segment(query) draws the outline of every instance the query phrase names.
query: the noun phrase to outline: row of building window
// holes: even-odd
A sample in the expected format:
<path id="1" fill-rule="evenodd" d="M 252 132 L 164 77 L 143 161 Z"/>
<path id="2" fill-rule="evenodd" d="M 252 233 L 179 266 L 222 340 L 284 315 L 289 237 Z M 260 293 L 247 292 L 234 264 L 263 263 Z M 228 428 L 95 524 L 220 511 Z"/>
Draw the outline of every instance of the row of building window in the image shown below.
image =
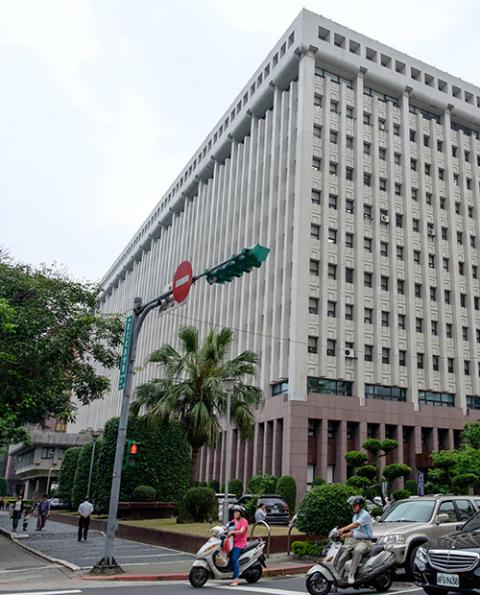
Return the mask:
<path id="1" fill-rule="evenodd" d="M 391 312 L 383 310 L 379 312 L 379 320 L 382 327 L 386 328 L 390 327 L 391 317 Z M 309 300 L 309 314 L 319 314 L 319 298 L 310 297 Z M 335 318 L 337 315 L 337 302 L 328 300 L 327 303 L 327 317 L 331 317 Z M 373 308 L 364 307 L 364 324 L 373 324 L 374 320 L 374 312 Z M 345 320 L 354 320 L 354 305 L 346 303 L 345 306 L 343 316 Z M 402 313 L 397 313 L 397 328 L 400 330 L 406 330 L 406 315 Z M 424 319 L 420 317 L 415 317 L 415 328 L 417 333 L 424 333 Z M 445 334 L 446 338 L 453 338 L 453 324 L 445 322 Z M 438 320 L 431 320 L 431 335 L 438 336 L 438 330 L 439 324 Z M 466 326 L 462 326 L 462 339 L 468 342 L 470 333 L 470 327 Z M 480 344 L 480 329 L 475 329 L 476 342 Z"/>
<path id="2" fill-rule="evenodd" d="M 307 377 L 307 394 L 313 393 L 322 394 L 328 394 L 348 396 L 353 396 L 353 382 L 341 380 L 333 380 L 315 377 Z"/>
<path id="3" fill-rule="evenodd" d="M 312 204 L 320 205 L 322 201 L 322 194 L 320 190 L 316 189 L 312 189 L 311 200 Z M 373 221 L 373 213 L 371 205 L 363 203 L 363 218 L 369 221 Z M 338 209 L 338 195 L 333 193 L 329 193 L 328 207 L 334 210 Z M 345 198 L 345 211 L 353 215 L 355 207 L 355 201 L 350 198 Z M 395 222 L 397 227 L 403 227 L 403 214 L 399 213 L 395 213 Z M 432 192 L 426 192 L 425 197 L 426 204 L 430 205 L 434 205 L 434 198 Z M 389 223 L 390 218 L 387 211 L 382 210 L 380 214 L 380 220 L 384 223 Z M 447 198 L 440 195 L 439 200 L 440 209 L 447 210 Z M 462 215 L 462 203 L 455 200 L 455 214 Z M 412 200 L 418 201 L 418 188 L 411 187 L 411 194 Z M 474 209 L 473 205 L 467 205 L 468 209 L 468 217 L 473 219 L 474 215 Z M 433 223 L 428 222 L 429 232 L 430 236 L 435 237 L 435 231 L 433 228 Z M 413 220 L 418 222 L 418 229 L 413 230 L 420 231 L 420 219 Z M 430 234 L 430 228 L 432 228 L 433 233 Z M 416 226 L 415 221 L 412 225 Z"/>
<path id="4" fill-rule="evenodd" d="M 329 175 L 336 178 L 339 174 L 339 163 L 330 160 L 329 165 Z M 321 171 L 322 163 L 321 157 L 316 156 L 312 156 L 312 169 L 317 172 Z M 372 174 L 368 172 L 363 172 L 363 186 L 372 187 Z M 353 181 L 354 169 L 353 167 L 345 166 L 345 179 L 348 181 Z M 379 190 L 386 192 L 388 179 L 383 178 L 379 178 Z M 396 182 L 394 185 L 395 192 L 395 196 L 402 196 L 402 184 Z M 460 186 L 460 174 L 453 172 L 452 177 L 453 182 L 456 186 Z M 468 190 L 472 190 L 472 178 L 465 177 L 465 188 Z M 439 168 L 439 180 L 445 180 L 445 171 L 443 168 Z M 425 174 L 429 176 L 431 175 L 431 166 L 427 162 L 425 165 Z M 480 181 L 479 183 L 479 190 L 480 188 Z"/>
<path id="5" fill-rule="evenodd" d="M 314 336 L 308 336 L 308 353 L 313 354 L 318 354 L 318 337 Z M 326 350 L 326 355 L 332 357 L 336 357 L 336 345 L 337 341 L 334 339 L 327 339 Z M 364 361 L 373 362 L 374 356 L 374 345 L 364 344 Z M 381 347 L 381 362 L 386 365 L 391 364 L 391 349 L 387 347 Z M 399 350 L 398 355 L 398 363 L 400 367 L 407 367 L 407 350 Z M 416 359 L 417 369 L 423 370 L 425 366 L 425 354 L 417 352 Z M 440 371 L 440 355 L 432 355 L 432 367 L 433 371 Z M 471 375 L 471 360 L 463 359 L 464 367 L 464 373 L 467 377 Z M 346 352 L 348 359 L 352 359 L 354 352 L 353 343 L 346 343 Z M 447 358 L 447 371 L 452 374 L 455 372 L 454 367 L 454 358 Z M 480 361 L 477 365 L 478 376 L 480 377 Z"/>
<path id="6" fill-rule="evenodd" d="M 315 259 L 310 259 L 310 274 L 313 276 L 320 276 L 320 261 Z M 327 277 L 331 280 L 337 280 L 337 265 L 329 263 L 327 267 Z M 390 277 L 386 275 L 380 275 L 380 287 L 382 291 L 390 291 Z M 364 287 L 369 288 L 373 288 L 373 281 L 374 277 L 372 272 L 364 272 Z M 405 279 L 396 279 L 397 295 L 405 295 Z M 345 282 L 354 284 L 354 269 L 345 267 Z M 415 282 L 414 287 L 415 297 L 419 298 L 423 298 L 423 285 Z M 467 308 L 467 293 L 459 292 L 459 301 L 460 307 Z M 444 302 L 450 305 L 452 302 L 452 291 L 449 289 L 444 289 Z M 474 309 L 480 310 L 480 298 L 477 296 L 473 296 L 473 301 Z M 431 291 L 430 297 L 431 301 L 436 301 L 436 292 Z M 463 266 L 459 270 L 460 275 L 465 275 L 464 263 L 458 263 Z"/>

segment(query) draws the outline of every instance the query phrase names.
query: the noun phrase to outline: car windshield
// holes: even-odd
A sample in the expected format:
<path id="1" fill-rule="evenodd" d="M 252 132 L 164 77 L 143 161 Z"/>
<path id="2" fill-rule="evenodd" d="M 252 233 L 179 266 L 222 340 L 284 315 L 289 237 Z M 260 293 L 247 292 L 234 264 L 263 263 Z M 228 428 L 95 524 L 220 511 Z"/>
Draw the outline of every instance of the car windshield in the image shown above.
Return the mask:
<path id="1" fill-rule="evenodd" d="M 393 504 L 382 516 L 379 522 L 428 522 L 432 516 L 435 504 L 434 500 L 411 500 L 409 501 L 403 501 Z"/>
<path id="2" fill-rule="evenodd" d="M 472 516 L 463 526 L 461 530 L 462 532 L 475 531 L 479 531 L 480 529 L 480 512 L 478 512 L 478 513 Z"/>

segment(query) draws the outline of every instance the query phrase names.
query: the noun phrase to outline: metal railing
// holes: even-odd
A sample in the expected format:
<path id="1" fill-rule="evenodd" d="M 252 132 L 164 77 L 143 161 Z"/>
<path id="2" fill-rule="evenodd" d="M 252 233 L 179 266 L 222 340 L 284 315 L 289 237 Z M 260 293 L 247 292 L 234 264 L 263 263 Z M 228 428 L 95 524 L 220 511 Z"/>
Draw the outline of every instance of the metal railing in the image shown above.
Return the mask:
<path id="1" fill-rule="evenodd" d="M 262 525 L 266 527 L 267 529 L 268 534 L 267 543 L 267 550 L 266 557 L 268 558 L 270 555 L 271 534 L 271 530 L 270 525 L 266 522 L 262 520 L 257 522 L 252 525 L 250 536 L 250 539 L 252 539 L 255 531 L 255 529 L 258 525 Z"/>
<path id="2" fill-rule="evenodd" d="M 295 528 L 296 522 L 296 515 L 295 515 L 289 524 L 289 527 L 287 537 L 287 556 L 290 556 L 291 550 L 291 533 L 294 528 Z"/>

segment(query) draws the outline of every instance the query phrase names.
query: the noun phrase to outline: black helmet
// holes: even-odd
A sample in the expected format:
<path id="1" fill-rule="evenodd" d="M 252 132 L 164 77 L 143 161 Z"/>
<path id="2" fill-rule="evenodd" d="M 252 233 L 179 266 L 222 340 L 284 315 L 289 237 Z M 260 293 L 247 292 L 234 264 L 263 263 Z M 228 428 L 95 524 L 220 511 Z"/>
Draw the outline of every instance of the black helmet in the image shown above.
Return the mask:
<path id="1" fill-rule="evenodd" d="M 347 503 L 351 506 L 353 506 L 357 504 L 364 508 L 365 503 L 365 500 L 363 496 L 358 495 L 356 496 L 351 496 L 347 501 Z"/>

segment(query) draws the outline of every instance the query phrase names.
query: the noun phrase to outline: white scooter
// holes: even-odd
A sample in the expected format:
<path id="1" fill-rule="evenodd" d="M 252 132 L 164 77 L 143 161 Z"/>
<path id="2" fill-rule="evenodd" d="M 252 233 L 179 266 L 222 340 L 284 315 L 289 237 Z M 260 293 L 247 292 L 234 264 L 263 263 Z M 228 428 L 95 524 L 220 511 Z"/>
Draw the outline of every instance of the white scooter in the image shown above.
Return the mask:
<path id="1" fill-rule="evenodd" d="M 393 581 L 395 558 L 394 552 L 388 551 L 382 544 L 375 544 L 367 556 L 362 561 L 356 572 L 354 585 L 347 584 L 347 577 L 351 567 L 351 560 L 347 561 L 344 568 L 344 575 L 340 576 L 336 569 L 336 565 L 342 545 L 337 528 L 329 533 L 329 541 L 323 552 L 319 563 L 309 570 L 306 577 L 306 589 L 312 595 L 327 595 L 334 586 L 338 588 L 372 588 L 379 592 L 385 592 L 389 590 Z"/>
<path id="2" fill-rule="evenodd" d="M 196 559 L 189 574 L 189 580 L 191 585 L 196 588 L 203 587 L 209 578 L 216 579 L 233 579 L 233 572 L 230 561 L 229 556 L 224 553 L 222 547 L 228 531 L 228 527 L 216 526 L 210 529 L 212 536 L 200 549 L 196 555 Z M 240 578 L 244 579 L 249 583 L 255 583 L 261 578 L 263 570 L 266 565 L 265 557 L 263 553 L 265 542 L 259 538 L 248 542 L 246 548 L 244 548 L 239 558 L 240 572 Z"/>

